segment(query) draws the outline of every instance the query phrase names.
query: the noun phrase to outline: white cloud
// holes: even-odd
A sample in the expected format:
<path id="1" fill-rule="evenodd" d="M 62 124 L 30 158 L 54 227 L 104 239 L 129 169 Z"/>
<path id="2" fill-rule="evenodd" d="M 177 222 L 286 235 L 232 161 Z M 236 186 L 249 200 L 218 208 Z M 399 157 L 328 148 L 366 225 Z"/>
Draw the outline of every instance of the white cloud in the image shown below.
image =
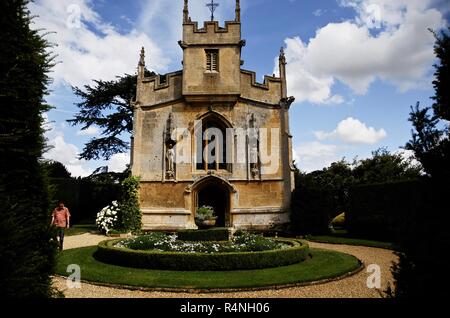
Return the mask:
<path id="1" fill-rule="evenodd" d="M 164 53 L 172 59 L 181 61 L 182 57 L 182 49 L 178 46 L 178 41 L 182 39 L 182 24 L 183 4 L 182 0 L 171 1 L 163 0 L 152 0 L 143 2 L 141 13 L 137 21 L 137 28 L 140 30 L 146 30 L 150 37 L 155 40 L 158 45 L 163 48 Z M 210 12 L 205 6 L 205 1 L 189 1 L 189 15 L 193 21 L 199 21 L 199 27 L 203 27 L 203 21 L 210 21 Z M 220 25 L 223 25 L 223 21 L 228 20 L 234 20 L 235 1 L 222 1 L 219 8 L 215 13 L 215 20 L 220 21 Z M 246 1 L 242 5 L 242 11 L 246 8 Z M 178 65 L 181 70 L 181 63 Z"/>
<path id="2" fill-rule="evenodd" d="M 402 149 L 398 149 L 398 150 L 393 153 L 396 154 L 400 154 L 403 159 L 407 161 L 410 161 L 410 165 L 413 166 L 420 166 L 421 168 L 421 163 L 419 162 L 415 156 L 414 152 L 411 150 Z"/>
<path id="3" fill-rule="evenodd" d="M 56 32 L 48 34 L 46 38 L 57 45 L 51 51 L 58 56 L 55 61 L 59 62 L 54 68 L 50 76 L 54 78 L 54 85 L 65 84 L 79 86 L 88 84 L 94 79 L 110 80 L 124 73 L 134 73 L 139 57 L 139 51 L 142 45 L 147 49 L 148 68 L 159 70 L 166 68 L 170 61 L 162 51 L 148 35 L 141 31 L 134 29 L 124 35 L 110 25 L 104 22 L 101 18 L 92 8 L 89 0 L 38 0 L 29 4 L 29 8 L 32 14 L 38 16 L 33 20 L 35 29 L 43 29 L 47 32 Z"/>
<path id="4" fill-rule="evenodd" d="M 338 148 L 336 145 L 324 144 L 316 141 L 304 143 L 295 148 L 294 153 L 294 158 L 297 157 L 296 163 L 298 168 L 302 171 L 309 172 L 322 169 L 327 166 L 340 159 L 337 155 Z"/>
<path id="5" fill-rule="evenodd" d="M 446 25 L 442 15 L 437 9 L 429 8 L 431 0 L 400 0 L 396 1 L 380 0 L 342 0 L 341 5 L 353 7 L 357 14 L 356 18 L 338 23 L 331 23 L 317 30 L 315 36 L 305 43 L 299 37 L 289 38 L 285 40 L 287 46 L 286 53 L 288 65 L 288 82 L 290 94 L 296 96 L 298 101 L 308 101 L 314 103 L 329 103 L 338 98 L 332 94 L 332 87 L 337 79 L 352 89 L 355 94 L 365 94 L 373 82 L 378 79 L 391 83 L 401 91 L 429 85 L 428 73 L 434 61 L 433 47 L 434 39 L 428 28 L 438 29 Z"/>
<path id="6" fill-rule="evenodd" d="M 90 126 L 90 127 L 84 130 L 81 130 L 76 133 L 77 136 L 93 136 L 98 135 L 99 131 L 99 128 L 94 126 Z"/>
<path id="7" fill-rule="evenodd" d="M 340 122 L 335 130 L 331 132 L 317 131 L 315 134 L 316 138 L 320 140 L 331 139 L 338 139 L 346 143 L 357 144 L 370 144 L 372 145 L 377 143 L 381 140 L 387 137 L 387 132 L 383 129 L 376 129 L 372 127 L 367 127 L 365 123 L 363 123 L 357 119 L 350 117 Z"/>
<path id="8" fill-rule="evenodd" d="M 126 167 L 130 162 L 130 155 L 125 153 L 121 153 L 121 154 L 114 154 L 108 162 L 108 170 L 111 172 L 123 172 L 126 168 Z"/>
<path id="9" fill-rule="evenodd" d="M 314 16 L 319 17 L 323 15 L 325 11 L 321 9 L 318 9 L 314 11 L 313 14 Z"/>
<path id="10" fill-rule="evenodd" d="M 79 151 L 75 145 L 68 143 L 65 139 L 64 133 L 56 128 L 53 123 L 49 121 L 47 114 L 44 114 L 44 124 L 43 126 L 46 131 L 45 135 L 47 139 L 47 145 L 51 148 L 42 156 L 46 159 L 57 161 L 64 164 L 73 177 L 84 177 L 88 176 L 92 173 L 91 169 L 87 167 L 87 161 L 78 159 Z"/>

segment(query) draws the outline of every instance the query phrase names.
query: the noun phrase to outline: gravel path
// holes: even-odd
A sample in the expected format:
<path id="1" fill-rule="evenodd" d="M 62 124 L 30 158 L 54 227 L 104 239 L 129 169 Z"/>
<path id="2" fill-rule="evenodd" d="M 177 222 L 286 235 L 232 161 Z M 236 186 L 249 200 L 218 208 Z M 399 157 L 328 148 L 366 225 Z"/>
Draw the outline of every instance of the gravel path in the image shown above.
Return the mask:
<path id="1" fill-rule="evenodd" d="M 217 293 L 200 294 L 186 293 L 153 292 L 112 288 L 83 283 L 80 289 L 69 289 L 66 284 L 66 280 L 60 277 L 54 277 L 54 284 L 59 290 L 63 291 L 67 298 L 170 298 L 174 297 L 179 298 L 297 298 L 301 297 L 306 298 L 377 298 L 381 297 L 380 290 L 385 290 L 390 282 L 392 283 L 392 276 L 390 270 L 390 266 L 397 258 L 392 251 L 376 248 L 356 246 L 327 244 L 309 242 L 310 246 L 314 248 L 319 248 L 328 249 L 351 254 L 362 260 L 366 268 L 357 274 L 341 280 L 317 285 L 289 288 L 277 290 L 269 290 L 249 292 Z M 65 237 L 65 249 L 96 245 L 101 241 L 106 239 L 104 236 L 86 233 L 81 235 Z M 366 269 L 369 264 L 376 264 L 380 266 L 381 272 L 381 289 L 372 289 L 368 288 L 366 283 L 369 275 L 374 272 L 368 273 Z"/>

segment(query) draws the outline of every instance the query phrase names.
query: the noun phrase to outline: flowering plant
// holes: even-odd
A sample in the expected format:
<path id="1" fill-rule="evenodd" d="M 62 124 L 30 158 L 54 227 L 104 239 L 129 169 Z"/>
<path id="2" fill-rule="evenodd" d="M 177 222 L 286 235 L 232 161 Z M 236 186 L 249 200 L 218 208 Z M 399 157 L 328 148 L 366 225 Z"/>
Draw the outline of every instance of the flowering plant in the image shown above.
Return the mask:
<path id="1" fill-rule="evenodd" d="M 197 221 L 201 221 L 214 219 L 216 218 L 213 207 L 209 206 L 203 206 L 198 208 L 197 207 L 195 218 Z"/>
<path id="2" fill-rule="evenodd" d="M 113 201 L 111 204 L 105 207 L 98 213 L 97 212 L 96 224 L 99 230 L 106 234 L 111 230 L 118 226 L 119 221 L 118 218 L 120 211 L 120 209 L 117 201 Z"/>
<path id="3" fill-rule="evenodd" d="M 215 242 L 201 241 L 185 241 L 179 240 L 177 234 L 172 235 L 167 233 L 153 232 L 145 235 L 118 241 L 114 246 L 118 248 L 126 248 L 136 250 L 147 250 L 171 252 L 198 253 L 220 253 L 243 252 L 247 252 L 271 250 L 288 248 L 291 246 L 272 239 L 245 232 L 241 233 L 230 241 Z"/>

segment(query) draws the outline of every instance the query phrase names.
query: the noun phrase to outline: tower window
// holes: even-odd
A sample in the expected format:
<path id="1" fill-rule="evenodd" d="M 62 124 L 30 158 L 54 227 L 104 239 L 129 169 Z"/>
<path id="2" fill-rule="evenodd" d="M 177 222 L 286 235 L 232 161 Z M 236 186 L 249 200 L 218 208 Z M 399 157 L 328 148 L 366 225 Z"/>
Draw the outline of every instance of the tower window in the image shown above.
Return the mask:
<path id="1" fill-rule="evenodd" d="M 218 50 L 205 50 L 206 56 L 206 70 L 212 72 L 218 72 Z"/>

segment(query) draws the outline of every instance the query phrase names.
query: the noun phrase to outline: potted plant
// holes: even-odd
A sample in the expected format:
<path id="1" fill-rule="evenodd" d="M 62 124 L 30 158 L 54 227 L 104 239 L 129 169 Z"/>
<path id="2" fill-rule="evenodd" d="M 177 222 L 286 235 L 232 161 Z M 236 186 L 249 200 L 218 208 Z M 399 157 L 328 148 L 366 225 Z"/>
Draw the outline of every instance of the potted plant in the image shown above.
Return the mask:
<path id="1" fill-rule="evenodd" d="M 195 218 L 196 225 L 200 228 L 205 228 L 214 227 L 216 223 L 217 217 L 215 214 L 213 207 L 209 206 L 204 206 L 197 208 Z"/>

